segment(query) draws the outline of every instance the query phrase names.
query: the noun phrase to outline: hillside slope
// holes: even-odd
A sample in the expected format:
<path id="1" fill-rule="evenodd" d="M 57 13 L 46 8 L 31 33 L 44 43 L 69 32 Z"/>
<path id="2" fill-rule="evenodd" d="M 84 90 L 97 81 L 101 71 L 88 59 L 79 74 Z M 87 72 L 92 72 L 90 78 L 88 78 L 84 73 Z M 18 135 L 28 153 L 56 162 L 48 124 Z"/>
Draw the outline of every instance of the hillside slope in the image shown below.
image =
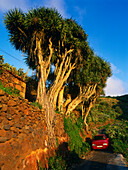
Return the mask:
<path id="1" fill-rule="evenodd" d="M 100 129 L 104 129 L 106 130 L 106 134 L 109 136 L 111 144 L 112 147 L 114 152 L 118 153 L 122 153 L 127 160 L 128 162 L 128 95 L 124 95 L 126 96 L 115 97 L 113 98 L 109 97 L 103 98 L 105 97 L 100 98 L 91 110 L 88 117 L 88 121 L 90 129 L 91 130 L 93 135 L 95 135 Z"/>

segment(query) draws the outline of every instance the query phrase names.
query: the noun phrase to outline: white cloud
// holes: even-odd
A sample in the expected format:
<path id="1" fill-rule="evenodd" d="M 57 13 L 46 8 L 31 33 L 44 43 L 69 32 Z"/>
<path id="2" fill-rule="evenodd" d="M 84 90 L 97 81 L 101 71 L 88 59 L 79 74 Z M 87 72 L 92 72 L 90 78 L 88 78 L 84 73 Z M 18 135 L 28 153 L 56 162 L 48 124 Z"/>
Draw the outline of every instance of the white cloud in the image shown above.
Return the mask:
<path id="1" fill-rule="evenodd" d="M 44 3 L 45 7 L 54 8 L 56 8 L 61 15 L 66 18 L 67 18 L 66 9 L 66 4 L 64 0 L 48 0 L 50 1 L 46 0 L 45 1 Z"/>
<path id="2" fill-rule="evenodd" d="M 86 14 L 86 9 L 85 8 L 81 9 L 81 8 L 77 6 L 76 5 L 75 10 L 77 14 L 79 23 L 83 24 L 82 23 L 82 22 Z"/>
<path id="3" fill-rule="evenodd" d="M 12 9 L 16 7 L 17 8 L 21 8 L 22 10 L 26 10 L 28 7 L 26 1 L 27 0 L 0 0 L 0 10 L 4 12 L 10 9 Z"/>
<path id="4" fill-rule="evenodd" d="M 116 73 L 114 74 L 120 73 L 120 71 L 115 65 L 111 63 L 111 67 L 113 74 Z"/>
<path id="5" fill-rule="evenodd" d="M 109 78 L 108 77 L 107 84 L 107 85 L 104 89 L 105 95 L 108 96 L 118 96 L 126 94 L 126 89 L 125 89 L 123 81 L 118 78 L 114 76 L 113 76 Z"/>
<path id="6" fill-rule="evenodd" d="M 125 82 L 124 82 L 120 79 L 118 78 L 117 74 L 121 73 L 121 72 L 115 65 L 111 63 L 111 67 L 113 76 L 109 78 L 108 77 L 107 84 L 107 85 L 104 89 L 104 91 L 106 96 L 118 96 L 126 94 L 126 86 Z"/>
<path id="7" fill-rule="evenodd" d="M 16 8 L 20 8 L 24 11 L 27 11 L 29 9 L 39 7 L 45 6 L 46 7 L 52 8 L 56 8 L 61 15 L 66 18 L 68 17 L 67 13 L 66 12 L 66 4 L 64 0 L 38 0 L 34 1 L 30 0 L 0 0 L 0 9 L 2 12 L 6 12 L 8 10 Z"/>

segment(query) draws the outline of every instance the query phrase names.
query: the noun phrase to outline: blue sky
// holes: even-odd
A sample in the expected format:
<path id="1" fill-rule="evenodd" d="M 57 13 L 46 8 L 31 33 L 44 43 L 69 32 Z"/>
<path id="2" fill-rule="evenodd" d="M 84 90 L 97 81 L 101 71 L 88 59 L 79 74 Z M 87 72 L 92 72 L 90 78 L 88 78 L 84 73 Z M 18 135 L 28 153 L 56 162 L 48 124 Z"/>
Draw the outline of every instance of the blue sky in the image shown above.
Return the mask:
<path id="1" fill-rule="evenodd" d="M 96 54 L 111 63 L 113 75 L 107 82 L 107 86 L 105 90 L 106 95 L 116 96 L 126 94 L 128 94 L 128 34 L 128 0 L 17 0 L 0 0 L 0 55 L 4 55 L 5 61 L 14 66 L 18 68 L 16 69 L 22 68 L 27 72 L 27 67 L 24 62 L 24 58 L 22 53 L 14 49 L 9 42 L 8 34 L 3 23 L 3 17 L 5 12 L 10 9 L 15 7 L 20 8 L 25 12 L 29 9 L 42 6 L 49 7 L 54 7 L 60 12 L 63 17 L 67 18 L 71 18 L 71 17 L 77 21 L 77 23 L 81 25 L 88 35 L 88 41 L 90 45 Z M 16 57 L 17 59 L 12 58 Z M 10 55 L 6 54 L 9 53 Z M 13 57 L 9 56 L 12 55 Z"/>

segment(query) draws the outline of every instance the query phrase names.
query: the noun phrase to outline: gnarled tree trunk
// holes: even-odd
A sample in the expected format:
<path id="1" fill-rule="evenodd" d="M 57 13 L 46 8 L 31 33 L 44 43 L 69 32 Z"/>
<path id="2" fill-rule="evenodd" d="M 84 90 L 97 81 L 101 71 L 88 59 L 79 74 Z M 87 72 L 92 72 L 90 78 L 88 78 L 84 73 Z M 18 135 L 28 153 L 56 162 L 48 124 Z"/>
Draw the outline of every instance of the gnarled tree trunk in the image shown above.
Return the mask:
<path id="1" fill-rule="evenodd" d="M 83 92 L 81 92 L 79 96 L 77 96 L 73 101 L 72 99 L 71 103 L 69 103 L 66 113 L 66 115 L 70 114 L 82 101 L 86 101 L 87 100 L 93 95 L 94 95 L 94 94 L 96 91 L 97 84 L 93 85 L 89 85 L 85 88 Z"/>
<path id="2" fill-rule="evenodd" d="M 39 79 L 37 91 L 37 99 L 36 101 L 40 103 L 45 111 L 46 122 L 47 124 L 48 142 L 47 145 L 49 147 L 56 147 L 56 139 L 54 131 L 55 119 L 55 112 L 53 106 L 48 97 L 46 93 L 46 88 L 47 72 L 47 68 L 48 68 L 50 63 L 50 59 L 52 55 L 53 51 L 52 50 L 52 44 L 50 40 L 49 40 L 50 42 L 49 47 L 50 51 L 49 60 L 45 61 L 43 61 L 41 46 L 41 40 L 39 41 L 37 41 L 38 56 L 39 62 Z"/>
<path id="3" fill-rule="evenodd" d="M 84 119 L 84 123 L 86 126 L 86 131 L 88 134 L 89 131 L 87 122 L 87 118 L 90 111 L 93 106 L 93 105 L 95 102 L 97 98 L 97 96 L 95 94 L 90 100 L 88 107 L 85 109 L 84 108 L 85 113 L 82 113 L 85 115 Z M 86 111 L 85 112 L 85 110 L 86 110 Z"/>
<path id="4" fill-rule="evenodd" d="M 60 91 L 59 93 L 58 100 L 58 109 L 61 113 L 63 110 L 63 97 L 65 86 L 65 84 Z"/>

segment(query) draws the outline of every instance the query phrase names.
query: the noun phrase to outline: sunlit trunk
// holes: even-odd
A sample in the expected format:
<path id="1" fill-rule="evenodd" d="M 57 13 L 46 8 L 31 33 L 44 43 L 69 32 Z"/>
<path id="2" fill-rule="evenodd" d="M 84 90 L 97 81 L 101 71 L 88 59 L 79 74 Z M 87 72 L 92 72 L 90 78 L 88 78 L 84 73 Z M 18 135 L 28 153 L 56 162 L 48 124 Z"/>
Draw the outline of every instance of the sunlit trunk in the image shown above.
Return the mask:
<path id="1" fill-rule="evenodd" d="M 40 65 L 39 69 L 40 73 L 39 74 L 39 79 L 37 91 L 37 100 L 35 100 L 41 104 L 45 114 L 47 127 L 48 138 L 47 145 L 49 147 L 56 147 L 56 139 L 54 131 L 55 119 L 55 112 L 53 108 L 53 106 L 48 97 L 46 93 L 46 82 L 47 76 L 46 71 L 46 67 L 45 63 L 42 58 L 42 55 L 40 42 L 37 43 L 38 47 L 38 49 L 39 53 L 38 51 L 39 67 Z"/>
<path id="2" fill-rule="evenodd" d="M 80 91 L 81 94 L 78 96 L 73 100 L 72 99 L 71 104 L 70 102 L 67 108 L 66 115 L 70 114 L 82 101 L 86 101 L 89 100 L 90 97 L 95 94 L 96 90 L 97 84 L 93 85 L 88 85 L 84 90 L 82 93 Z"/>
<path id="3" fill-rule="evenodd" d="M 58 108 L 61 113 L 63 110 L 63 97 L 65 85 L 64 85 L 60 91 L 59 93 L 58 102 Z"/>
<path id="4" fill-rule="evenodd" d="M 94 96 L 93 97 L 90 102 L 88 108 L 87 106 L 86 110 L 84 114 L 85 114 L 84 121 L 84 123 L 86 127 L 86 131 L 88 134 L 89 131 L 87 122 L 87 118 L 90 111 L 93 106 L 93 105 L 95 102 L 97 98 L 98 97 Z"/>

